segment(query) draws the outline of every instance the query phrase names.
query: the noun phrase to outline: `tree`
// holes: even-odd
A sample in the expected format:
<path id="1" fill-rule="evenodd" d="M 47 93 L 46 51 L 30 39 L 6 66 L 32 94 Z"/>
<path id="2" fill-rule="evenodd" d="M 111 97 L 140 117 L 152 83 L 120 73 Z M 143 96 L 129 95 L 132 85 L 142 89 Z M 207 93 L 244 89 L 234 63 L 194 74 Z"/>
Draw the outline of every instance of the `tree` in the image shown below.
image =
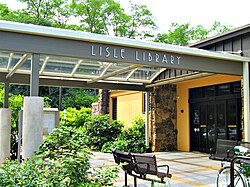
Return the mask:
<path id="1" fill-rule="evenodd" d="M 44 19 L 49 21 L 50 22 L 55 24 L 56 25 L 65 25 L 69 19 L 70 15 L 70 12 L 69 5 L 68 1 L 62 0 L 17 0 L 19 1 L 27 4 L 27 8 L 21 11 L 39 20 Z"/>
<path id="2" fill-rule="evenodd" d="M 71 89 L 67 89 L 65 93 L 63 95 L 62 104 L 62 108 L 75 107 L 73 108 L 79 109 L 82 107 L 92 107 L 92 103 L 97 102 L 98 100 L 98 95 L 95 90 L 91 89 L 90 90 L 86 89 L 85 89 L 69 88 Z"/>
<path id="3" fill-rule="evenodd" d="M 4 4 L 0 4 L 0 19 L 3 20 L 16 22 L 29 23 L 38 25 L 51 26 L 52 26 L 52 24 L 49 20 L 41 18 L 37 18 L 30 15 L 24 11 L 20 10 L 12 11 Z"/>
<path id="4" fill-rule="evenodd" d="M 216 22 L 212 25 L 211 29 L 206 29 L 204 26 L 200 25 L 193 27 L 190 26 L 190 23 L 180 24 L 176 23 L 172 23 L 168 33 L 158 34 L 155 39 L 154 41 L 156 42 L 160 42 L 170 44 L 185 46 L 195 41 L 198 41 L 206 39 L 208 37 L 213 35 L 222 33 L 230 30 L 231 26 L 226 25 L 222 25 L 220 22 Z"/>
<path id="5" fill-rule="evenodd" d="M 80 19 L 81 29 L 88 32 L 95 33 L 109 35 L 111 30 L 109 29 L 110 25 L 112 25 L 112 21 L 115 21 L 114 25 L 119 25 L 118 21 L 122 19 L 118 19 L 121 17 L 121 18 L 125 16 L 123 12 L 124 10 L 121 8 L 119 3 L 116 3 L 112 0 L 73 0 L 70 6 L 73 13 L 76 18 Z"/>
<path id="6" fill-rule="evenodd" d="M 150 36 L 152 37 L 152 30 L 156 28 L 153 18 L 152 14 L 145 5 L 141 5 L 141 6 L 131 3 L 130 8 L 130 15 L 124 13 L 124 9 L 120 5 L 120 4 L 111 0 L 73 0 L 71 4 L 71 8 L 73 13 L 76 18 L 80 18 L 80 21 L 82 30 L 89 32 L 94 33 L 109 35 L 121 36 L 123 37 L 134 38 L 138 37 L 143 38 Z"/>
<path id="7" fill-rule="evenodd" d="M 0 16 L 4 16 L 8 15 L 10 11 L 7 5 L 5 4 L 1 4 L 0 2 Z"/>
<path id="8" fill-rule="evenodd" d="M 217 35 L 228 31 L 232 29 L 232 26 L 230 25 L 223 25 L 219 22 L 215 21 L 212 26 L 211 31 L 213 34 L 213 35 Z"/>
<path id="9" fill-rule="evenodd" d="M 144 39 L 148 37 L 153 37 L 152 32 L 154 30 L 157 28 L 155 23 L 154 20 L 153 15 L 147 7 L 146 5 L 142 5 L 132 4 L 130 1 L 130 11 L 131 17 L 130 21 L 128 25 L 127 34 L 126 34 L 128 38 L 134 38 L 139 36 L 142 39 Z"/>
<path id="10" fill-rule="evenodd" d="M 168 33 L 158 34 L 156 38 L 155 39 L 156 42 L 166 43 L 170 44 L 179 45 L 187 45 L 191 38 L 191 33 L 190 26 L 188 23 L 180 25 L 176 23 L 172 23 L 171 28 L 170 28 Z"/>

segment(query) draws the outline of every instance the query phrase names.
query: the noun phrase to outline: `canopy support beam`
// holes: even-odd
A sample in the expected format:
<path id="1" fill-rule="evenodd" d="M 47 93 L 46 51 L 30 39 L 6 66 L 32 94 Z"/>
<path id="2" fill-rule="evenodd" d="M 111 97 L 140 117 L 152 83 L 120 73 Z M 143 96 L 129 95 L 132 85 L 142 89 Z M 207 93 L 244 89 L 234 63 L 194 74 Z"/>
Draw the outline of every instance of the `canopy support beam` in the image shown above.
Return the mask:
<path id="1" fill-rule="evenodd" d="M 132 65 L 128 67 L 120 70 L 118 70 L 114 72 L 101 76 L 100 76 L 97 78 L 93 79 L 89 81 L 86 82 L 90 84 L 93 83 L 100 81 L 98 80 L 103 80 L 109 77 L 115 76 L 121 74 L 132 70 L 138 67 L 138 65 Z"/>
<path id="2" fill-rule="evenodd" d="M 29 56 L 28 54 L 24 54 L 23 56 L 17 63 L 9 73 L 7 74 L 6 79 L 9 79 L 18 69 L 27 59 Z"/>

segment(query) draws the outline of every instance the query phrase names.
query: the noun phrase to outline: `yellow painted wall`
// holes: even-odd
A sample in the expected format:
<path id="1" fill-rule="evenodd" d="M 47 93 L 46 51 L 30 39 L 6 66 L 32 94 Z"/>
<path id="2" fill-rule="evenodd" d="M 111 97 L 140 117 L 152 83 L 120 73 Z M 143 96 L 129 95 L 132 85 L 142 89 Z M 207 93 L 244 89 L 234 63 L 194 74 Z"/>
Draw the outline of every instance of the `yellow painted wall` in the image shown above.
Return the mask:
<path id="1" fill-rule="evenodd" d="M 177 83 L 177 127 L 178 131 L 177 140 L 177 146 L 178 150 L 185 151 L 190 151 L 190 130 L 189 111 L 189 106 L 188 102 L 189 96 L 189 89 L 192 88 L 207 86 L 217 84 L 227 83 L 241 80 L 240 76 L 219 75 L 215 75 L 192 80 L 186 81 L 179 83 Z"/>
<path id="2" fill-rule="evenodd" d="M 135 116 L 141 115 L 142 117 L 143 113 L 143 92 L 133 91 L 112 91 L 110 94 L 110 114 L 112 114 L 112 98 L 117 97 L 117 120 L 124 122 L 125 126 L 131 126 L 133 120 Z"/>

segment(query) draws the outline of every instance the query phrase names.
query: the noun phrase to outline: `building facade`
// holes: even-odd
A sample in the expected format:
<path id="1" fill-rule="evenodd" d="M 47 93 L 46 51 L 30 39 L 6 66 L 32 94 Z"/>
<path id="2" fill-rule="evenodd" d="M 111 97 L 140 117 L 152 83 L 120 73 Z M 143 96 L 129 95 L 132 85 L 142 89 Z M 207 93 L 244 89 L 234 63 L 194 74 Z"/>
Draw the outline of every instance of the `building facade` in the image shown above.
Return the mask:
<path id="1" fill-rule="evenodd" d="M 242 89 L 243 81 L 242 76 L 238 76 L 226 74 L 219 74 L 209 73 L 199 74 L 195 71 L 172 69 L 167 69 L 160 74 L 155 78 L 161 83 L 163 79 L 165 84 L 153 86 L 153 91 L 151 92 L 150 107 L 150 140 L 153 151 L 162 151 L 173 150 L 209 152 L 210 147 L 214 147 L 217 139 L 244 140 L 244 126 L 242 112 L 243 114 L 243 93 Z M 220 53 L 224 53 L 250 57 L 250 24 L 228 32 L 191 45 L 190 47 L 203 49 Z M 121 91 L 112 91 L 110 95 L 111 100 L 115 98 L 117 101 L 116 112 L 118 120 L 128 121 L 134 116 L 120 117 L 119 113 L 124 113 L 129 107 L 134 109 L 138 108 L 136 115 L 143 114 L 143 109 L 144 98 L 141 102 L 139 98 L 134 97 L 134 93 L 123 91 L 123 101 L 129 100 L 123 105 L 119 104 L 120 97 L 118 93 Z M 137 100 L 137 104 L 130 102 L 131 98 Z M 113 112 L 112 106 L 109 113 Z"/>

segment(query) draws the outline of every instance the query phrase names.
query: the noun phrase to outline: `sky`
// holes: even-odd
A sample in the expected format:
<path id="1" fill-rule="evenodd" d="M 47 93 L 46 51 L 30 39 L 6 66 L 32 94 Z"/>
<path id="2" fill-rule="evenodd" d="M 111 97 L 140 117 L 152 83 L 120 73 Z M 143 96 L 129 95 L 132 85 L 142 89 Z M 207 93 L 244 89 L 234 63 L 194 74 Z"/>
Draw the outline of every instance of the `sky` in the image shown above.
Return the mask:
<path id="1" fill-rule="evenodd" d="M 159 26 L 159 30 L 162 32 L 167 32 L 171 23 L 176 23 L 181 24 L 188 23 L 192 26 L 202 25 L 209 29 L 215 21 L 220 22 L 225 25 L 230 25 L 234 27 L 239 27 L 250 23 L 250 13 L 249 15 L 250 0 L 207 0 L 145 0 L 133 0 L 134 3 L 138 4 L 142 4 L 146 5 L 153 14 L 155 18 L 157 26 Z M 0 3 L 5 3 L 13 10 L 22 7 L 20 2 L 18 2 L 15 0 L 0 0 Z M 127 8 L 129 0 L 115 0 L 119 1 L 122 7 Z"/>

